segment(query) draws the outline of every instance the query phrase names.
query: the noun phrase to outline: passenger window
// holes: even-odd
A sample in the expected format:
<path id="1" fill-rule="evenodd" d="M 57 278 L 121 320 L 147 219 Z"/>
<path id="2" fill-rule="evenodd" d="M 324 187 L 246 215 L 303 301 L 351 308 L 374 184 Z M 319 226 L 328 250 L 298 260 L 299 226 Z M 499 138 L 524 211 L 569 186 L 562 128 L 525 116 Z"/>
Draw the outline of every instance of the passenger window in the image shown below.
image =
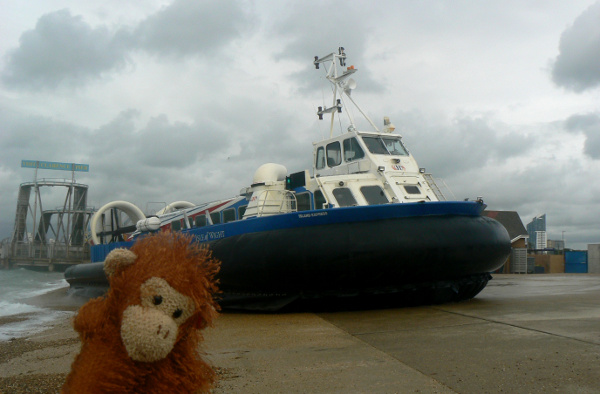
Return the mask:
<path id="1" fill-rule="evenodd" d="M 297 206 L 297 211 L 303 211 L 310 210 L 311 205 L 310 204 L 310 194 L 307 192 L 303 192 L 305 193 L 296 194 Z"/>
<path id="2" fill-rule="evenodd" d="M 180 219 L 176 219 L 171 222 L 171 230 L 173 231 L 177 231 L 181 230 L 181 221 Z"/>
<path id="3" fill-rule="evenodd" d="M 320 190 L 316 190 L 314 194 L 314 199 L 315 209 L 323 209 L 323 205 L 327 202 L 326 201 L 323 194 Z"/>
<path id="4" fill-rule="evenodd" d="M 244 215 L 247 208 L 247 205 L 243 205 L 245 206 L 240 206 L 238 209 L 238 216 L 241 220 L 242 219 Z"/>
<path id="5" fill-rule="evenodd" d="M 231 222 L 236 220 L 235 213 L 235 208 L 230 208 L 223 211 L 223 222 L 226 223 Z"/>
<path id="6" fill-rule="evenodd" d="M 341 148 L 340 143 L 338 141 L 330 143 L 326 146 L 327 154 L 327 166 L 329 167 L 333 167 L 337 166 L 341 164 Z"/>
<path id="7" fill-rule="evenodd" d="M 213 223 L 213 224 L 217 224 L 221 223 L 221 221 L 220 212 L 214 212 L 210 214 L 211 219 Z"/>
<path id="8" fill-rule="evenodd" d="M 364 151 L 360 146 L 355 138 L 351 138 L 344 140 L 343 144 L 344 150 L 344 160 L 347 162 L 358 160 L 364 158 Z"/>
<path id="9" fill-rule="evenodd" d="M 325 168 L 325 152 L 323 147 L 319 147 L 317 150 L 316 161 L 316 166 L 315 164 L 316 169 L 321 169 Z"/>
<path id="10" fill-rule="evenodd" d="M 199 214 L 199 215 L 195 217 L 194 221 L 195 223 L 195 227 L 202 227 L 206 226 L 206 218 L 205 214 Z"/>
<path id="11" fill-rule="evenodd" d="M 349 188 L 337 188 L 333 190 L 333 194 L 338 203 L 339 206 L 344 207 L 350 206 L 354 206 L 358 205 L 352 193 Z"/>
<path id="12" fill-rule="evenodd" d="M 378 186 L 374 185 L 375 186 L 364 186 L 360 188 L 361 192 L 365 198 L 369 205 L 374 205 L 385 204 L 390 203 L 386 196 L 382 188 Z"/>

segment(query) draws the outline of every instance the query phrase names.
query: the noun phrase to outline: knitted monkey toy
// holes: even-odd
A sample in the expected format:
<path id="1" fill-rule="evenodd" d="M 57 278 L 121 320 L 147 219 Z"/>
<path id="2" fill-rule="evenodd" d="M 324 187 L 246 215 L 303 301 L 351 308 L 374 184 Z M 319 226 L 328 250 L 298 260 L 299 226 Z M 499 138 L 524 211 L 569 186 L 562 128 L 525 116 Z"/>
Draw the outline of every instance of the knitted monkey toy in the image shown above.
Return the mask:
<path id="1" fill-rule="evenodd" d="M 217 291 L 215 277 L 220 267 L 207 249 L 201 247 L 190 238 L 177 233 L 163 232 L 140 239 L 131 249 L 115 249 L 108 254 L 103 267 L 109 279 L 110 289 L 105 296 L 90 301 L 81 307 L 74 321 L 74 328 L 79 334 L 82 344 L 81 350 L 72 364 L 71 371 L 63 388 L 63 393 L 180 393 L 207 392 L 212 386 L 216 377 L 215 371 L 199 355 L 200 330 L 211 324 L 217 316 L 218 305 L 212 297 Z"/>

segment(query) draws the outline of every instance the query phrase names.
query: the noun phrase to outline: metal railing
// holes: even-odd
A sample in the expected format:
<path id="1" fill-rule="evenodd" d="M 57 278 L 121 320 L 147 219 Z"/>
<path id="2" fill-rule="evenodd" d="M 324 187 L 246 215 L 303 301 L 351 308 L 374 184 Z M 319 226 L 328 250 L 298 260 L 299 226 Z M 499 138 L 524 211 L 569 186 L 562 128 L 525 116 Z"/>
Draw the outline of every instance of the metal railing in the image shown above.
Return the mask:
<path id="1" fill-rule="evenodd" d="M 432 175 L 433 174 L 425 173 L 424 172 L 423 176 L 438 200 L 441 201 L 446 201 L 447 199 L 440 188 L 435 181 Z"/>
<path id="2" fill-rule="evenodd" d="M 294 192 L 287 190 L 264 190 L 258 195 L 257 210 L 257 217 L 293 212 L 297 212 L 297 202 Z"/>
<path id="3" fill-rule="evenodd" d="M 33 243 L 16 243 L 11 245 L 11 249 L 8 255 L 8 258 L 22 260 L 33 259 L 31 260 L 40 259 L 74 261 L 85 261 L 89 260 L 90 254 L 90 250 L 89 245 L 72 246 L 59 243 L 52 243 L 44 244 L 35 242 Z"/>

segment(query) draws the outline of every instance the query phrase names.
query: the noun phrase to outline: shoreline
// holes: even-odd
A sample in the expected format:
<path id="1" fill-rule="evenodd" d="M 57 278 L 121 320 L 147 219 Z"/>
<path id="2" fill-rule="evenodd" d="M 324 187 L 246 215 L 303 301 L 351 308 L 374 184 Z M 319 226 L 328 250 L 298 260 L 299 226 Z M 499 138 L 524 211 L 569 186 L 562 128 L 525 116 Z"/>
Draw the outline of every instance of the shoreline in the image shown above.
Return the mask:
<path id="1" fill-rule="evenodd" d="M 59 311 L 75 312 L 84 304 L 88 301 L 88 299 L 76 296 L 72 296 L 67 293 L 69 286 L 65 286 L 65 287 L 53 290 L 43 294 L 19 300 L 22 303 L 38 307 Z"/>
<path id="2" fill-rule="evenodd" d="M 11 311 L 16 313 L 0 316 L 0 343 L 2 343 L 29 336 L 45 330 L 65 316 L 71 316 L 88 300 L 68 295 L 67 292 L 68 287 L 62 287 L 62 288 L 51 290 L 45 293 L 25 298 L 18 299 L 14 301 L 14 305 L 21 305 L 20 311 L 16 310 Z"/>

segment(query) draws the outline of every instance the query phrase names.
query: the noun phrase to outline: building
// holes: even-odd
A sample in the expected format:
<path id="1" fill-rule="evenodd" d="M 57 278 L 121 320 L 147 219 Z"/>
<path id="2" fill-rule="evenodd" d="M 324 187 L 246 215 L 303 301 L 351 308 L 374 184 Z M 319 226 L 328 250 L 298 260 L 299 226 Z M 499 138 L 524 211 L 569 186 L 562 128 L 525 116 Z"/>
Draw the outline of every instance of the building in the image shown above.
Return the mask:
<path id="1" fill-rule="evenodd" d="M 544 249 L 547 247 L 546 230 L 546 214 L 541 215 L 533 218 L 531 222 L 527 224 L 526 228 L 529 236 L 528 241 L 528 249 Z"/>
<path id="2" fill-rule="evenodd" d="M 553 249 L 555 253 L 556 252 L 560 253 L 564 252 L 565 246 L 565 241 L 563 240 L 547 240 L 547 248 L 549 249 Z"/>
<path id="3" fill-rule="evenodd" d="M 588 273 L 600 273 L 600 244 L 588 244 Z"/>

